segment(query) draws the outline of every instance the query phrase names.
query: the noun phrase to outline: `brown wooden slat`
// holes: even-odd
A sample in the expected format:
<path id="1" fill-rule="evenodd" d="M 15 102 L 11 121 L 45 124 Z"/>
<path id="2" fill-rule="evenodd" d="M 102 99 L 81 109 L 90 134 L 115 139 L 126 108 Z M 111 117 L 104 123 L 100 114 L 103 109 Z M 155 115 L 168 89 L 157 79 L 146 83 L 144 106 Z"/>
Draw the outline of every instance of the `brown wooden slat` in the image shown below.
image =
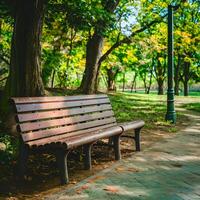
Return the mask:
<path id="1" fill-rule="evenodd" d="M 22 104 L 16 105 L 16 108 L 18 113 L 25 112 L 37 111 L 48 110 L 62 109 L 67 108 L 78 107 L 90 105 L 94 105 L 110 103 L 109 99 L 107 98 L 103 99 L 87 100 L 84 101 L 82 99 L 81 101 L 63 102 L 44 103 L 34 104 Z"/>
<path id="2" fill-rule="evenodd" d="M 60 143 L 61 141 L 61 143 L 65 141 L 68 137 L 71 137 L 86 133 L 94 132 L 95 131 L 104 129 L 112 127 L 116 125 L 116 123 L 110 123 L 112 124 L 103 125 L 96 127 L 91 128 L 77 131 L 68 133 L 63 135 L 56 135 L 51 137 L 45 138 L 39 139 L 41 140 L 36 140 L 28 142 L 26 143 L 31 146 L 37 145 L 35 146 L 45 145 L 43 144 L 58 143 L 56 142 Z"/>
<path id="3" fill-rule="evenodd" d="M 116 120 L 113 116 L 112 118 L 108 118 L 101 120 L 90 121 L 90 122 L 76 124 L 62 127 L 55 128 L 43 130 L 22 134 L 22 139 L 23 137 L 24 142 L 28 142 L 29 141 L 43 138 L 48 137 L 50 137 L 56 135 L 66 134 L 70 132 L 77 131 L 83 129 L 88 129 L 90 128 L 108 124 L 115 123 L 116 121 Z"/>
<path id="4" fill-rule="evenodd" d="M 114 115 L 113 111 L 104 111 L 106 112 L 97 113 L 93 113 L 80 116 L 80 115 L 73 117 L 64 118 L 49 120 L 42 121 L 36 122 L 30 122 L 19 124 L 20 130 L 22 132 L 32 131 L 41 129 L 54 127 L 57 126 L 61 126 L 65 125 L 74 124 L 87 121 L 91 121 L 97 119 L 109 117 L 115 116 Z"/>
<path id="5" fill-rule="evenodd" d="M 142 128 L 145 124 L 143 120 L 138 120 L 136 121 L 128 122 L 124 123 L 120 123 L 119 126 L 123 128 L 122 129 L 124 130 L 124 132 L 131 130 L 137 129 L 138 128 Z"/>
<path id="6" fill-rule="evenodd" d="M 67 148 L 71 148 L 70 149 L 81 145 L 88 144 L 88 143 L 96 141 L 100 139 L 107 138 L 112 136 L 121 134 L 122 132 L 122 128 L 118 126 L 110 128 L 107 129 L 92 133 L 88 133 L 83 135 L 79 135 L 74 137 L 68 138 L 64 141 L 62 142 L 67 144 Z"/>
<path id="7" fill-rule="evenodd" d="M 60 96 L 44 97 L 20 97 L 12 98 L 12 99 L 15 103 L 16 104 L 35 103 L 39 103 L 56 102 L 70 101 L 75 100 L 80 100 L 97 99 L 105 98 L 108 96 L 104 94 L 99 94 L 97 95 L 83 95 L 67 96 Z"/>
<path id="8" fill-rule="evenodd" d="M 25 122 L 37 120 L 46 119 L 61 117 L 65 117 L 79 114 L 83 114 L 100 111 L 111 110 L 112 108 L 110 104 L 102 104 L 104 105 L 96 106 L 89 106 L 81 108 L 75 108 L 62 110 L 48 111 L 39 112 L 33 113 L 26 113 L 18 114 L 18 121 L 21 122 Z"/>

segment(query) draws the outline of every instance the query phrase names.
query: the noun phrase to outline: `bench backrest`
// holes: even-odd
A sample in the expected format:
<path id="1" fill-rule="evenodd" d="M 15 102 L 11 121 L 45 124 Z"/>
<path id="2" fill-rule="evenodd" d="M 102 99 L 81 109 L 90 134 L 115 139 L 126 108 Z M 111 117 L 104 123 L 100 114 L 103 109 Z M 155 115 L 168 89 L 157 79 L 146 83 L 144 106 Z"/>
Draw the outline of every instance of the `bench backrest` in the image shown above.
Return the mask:
<path id="1" fill-rule="evenodd" d="M 116 125 L 116 120 L 111 106 L 110 101 L 107 95 L 102 94 L 100 95 L 88 95 L 53 97 L 28 97 L 12 98 L 16 111 L 17 130 L 21 135 L 24 142 L 30 145 L 41 145 L 64 140 L 67 137 L 71 137 L 82 134 L 87 133 L 90 131 L 96 131 Z"/>

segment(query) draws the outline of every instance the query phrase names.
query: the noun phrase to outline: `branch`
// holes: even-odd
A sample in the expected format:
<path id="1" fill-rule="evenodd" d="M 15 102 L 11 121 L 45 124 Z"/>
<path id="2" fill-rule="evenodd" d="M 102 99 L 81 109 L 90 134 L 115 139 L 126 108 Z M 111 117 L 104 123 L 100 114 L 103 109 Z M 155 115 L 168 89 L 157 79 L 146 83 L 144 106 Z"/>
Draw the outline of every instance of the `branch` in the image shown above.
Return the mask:
<path id="1" fill-rule="evenodd" d="M 169 15 L 168 14 L 167 12 L 165 15 L 161 16 L 160 17 L 145 25 L 139 29 L 133 32 L 129 37 L 125 37 L 125 38 L 119 41 L 115 41 L 117 42 L 113 44 L 114 45 L 110 47 L 105 54 L 101 56 L 101 58 L 99 60 L 98 65 L 100 66 L 101 64 L 113 50 L 117 48 L 123 44 L 130 44 L 132 42 L 131 39 L 132 38 L 139 33 L 140 33 L 146 30 L 151 27 L 151 26 L 159 23 L 162 22 L 165 17 Z M 179 9 L 181 5 L 181 3 L 183 3 L 187 0 L 181 0 L 180 4 L 179 4 L 175 6 L 173 6 L 174 10 L 175 11 Z"/>
<path id="2" fill-rule="evenodd" d="M 151 26 L 156 24 L 162 22 L 162 20 L 169 14 L 165 14 L 165 15 L 159 18 L 154 20 L 148 24 L 145 25 L 139 29 L 133 32 L 129 37 L 125 37 L 125 38 L 119 41 L 115 41 L 117 42 L 113 44 L 114 45 L 110 47 L 104 55 L 103 54 L 99 60 L 99 64 L 98 62 L 99 66 L 107 57 L 113 50 L 117 48 L 123 44 L 130 44 L 132 42 L 131 39 L 132 38 L 139 33 L 140 33 L 151 27 Z"/>

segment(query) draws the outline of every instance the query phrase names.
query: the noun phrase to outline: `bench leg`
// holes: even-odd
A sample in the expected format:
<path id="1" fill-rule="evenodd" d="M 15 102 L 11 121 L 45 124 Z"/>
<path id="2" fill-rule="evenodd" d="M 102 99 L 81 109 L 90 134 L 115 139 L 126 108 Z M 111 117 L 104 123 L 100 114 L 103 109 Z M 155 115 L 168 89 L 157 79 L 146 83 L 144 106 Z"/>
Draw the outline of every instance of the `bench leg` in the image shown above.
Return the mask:
<path id="1" fill-rule="evenodd" d="M 113 146 L 114 146 L 115 160 L 120 160 L 121 159 L 120 144 L 120 136 L 118 135 L 116 136 L 114 136 L 113 139 L 113 144 L 114 142 Z"/>
<path id="2" fill-rule="evenodd" d="M 17 174 L 19 179 L 22 181 L 24 180 L 24 177 L 26 173 L 27 162 L 29 153 L 28 148 L 28 147 L 23 144 L 20 144 L 20 150 L 19 154 L 18 167 L 17 165 L 18 169 L 18 173 Z"/>
<path id="3" fill-rule="evenodd" d="M 59 150 L 61 151 L 57 151 L 56 154 L 56 159 L 59 170 L 61 183 L 63 185 L 68 183 L 69 181 L 68 173 L 67 162 L 67 157 L 69 152 L 70 151 L 66 152 L 63 150 Z"/>
<path id="4" fill-rule="evenodd" d="M 86 170 L 91 170 L 92 169 L 91 158 L 91 150 L 92 144 L 88 144 L 83 146 L 84 160 L 84 166 Z"/>
<path id="5" fill-rule="evenodd" d="M 111 146 L 113 146 L 113 137 L 110 137 L 108 141 L 108 145 Z"/>
<path id="6" fill-rule="evenodd" d="M 135 139 L 134 137 L 135 141 L 136 151 L 140 151 L 140 130 L 142 129 L 136 129 L 135 132 Z"/>

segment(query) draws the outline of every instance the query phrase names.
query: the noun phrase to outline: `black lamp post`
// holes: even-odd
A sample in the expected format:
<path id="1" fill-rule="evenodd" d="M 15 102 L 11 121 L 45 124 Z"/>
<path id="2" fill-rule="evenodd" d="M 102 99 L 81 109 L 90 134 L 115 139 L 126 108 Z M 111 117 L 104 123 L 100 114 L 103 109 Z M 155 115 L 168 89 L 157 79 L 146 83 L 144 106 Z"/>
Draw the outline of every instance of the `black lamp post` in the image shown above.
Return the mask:
<path id="1" fill-rule="evenodd" d="M 176 113 L 174 107 L 174 90 L 173 86 L 174 76 L 174 55 L 173 38 L 173 7 L 174 6 L 170 5 L 168 7 L 168 82 L 167 99 L 167 111 L 165 119 L 172 122 L 172 123 L 176 123 Z"/>

